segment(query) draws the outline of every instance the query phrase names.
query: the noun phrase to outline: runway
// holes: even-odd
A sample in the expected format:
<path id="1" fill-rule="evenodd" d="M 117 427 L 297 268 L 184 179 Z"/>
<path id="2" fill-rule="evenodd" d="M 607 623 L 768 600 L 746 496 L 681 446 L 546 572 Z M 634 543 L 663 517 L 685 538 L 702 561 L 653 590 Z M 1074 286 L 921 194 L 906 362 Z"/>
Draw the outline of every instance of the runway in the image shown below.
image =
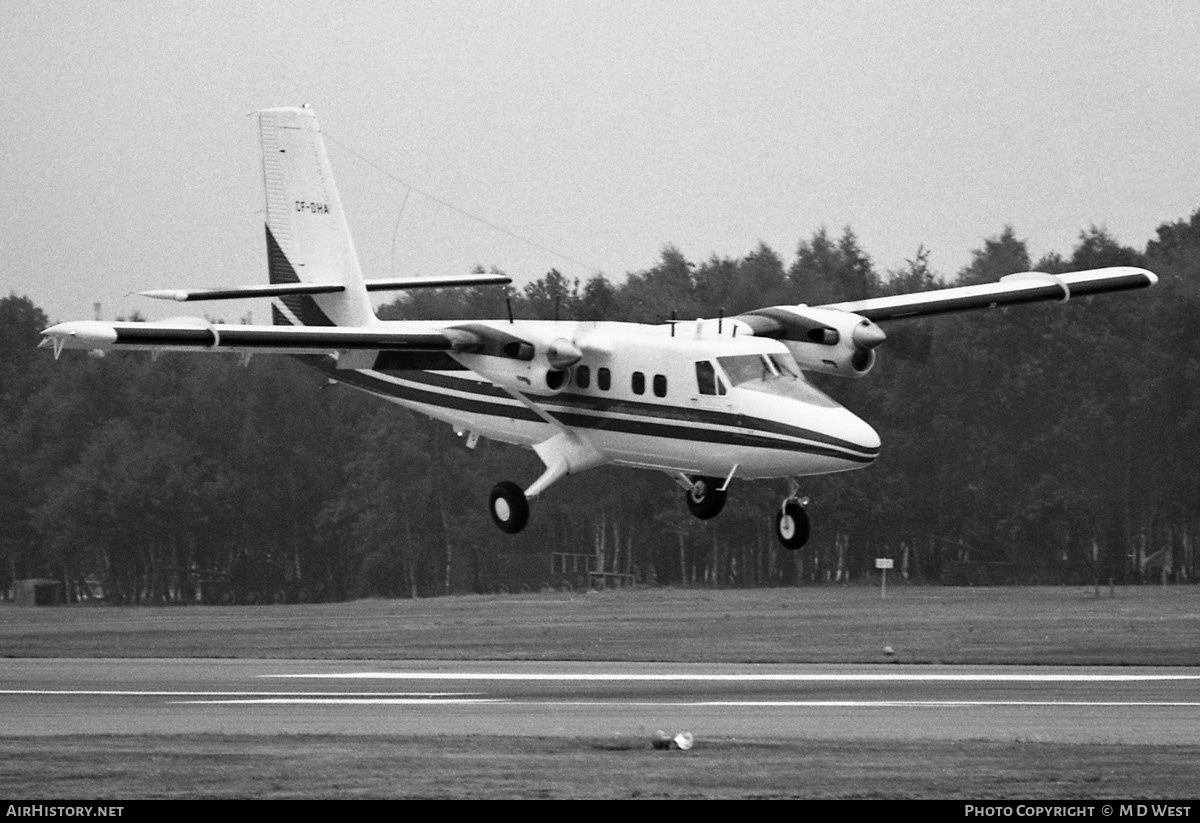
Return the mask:
<path id="1" fill-rule="evenodd" d="M 0 735 L 105 734 L 245 734 L 578 736 L 588 738 L 686 731 L 703 738 L 927 740 L 972 740 L 1149 743 L 1200 746 L 1200 674 L 1195 669 L 1115 668 L 652 664 L 629 663 L 132 659 L 22 659 L 0 661 Z"/>

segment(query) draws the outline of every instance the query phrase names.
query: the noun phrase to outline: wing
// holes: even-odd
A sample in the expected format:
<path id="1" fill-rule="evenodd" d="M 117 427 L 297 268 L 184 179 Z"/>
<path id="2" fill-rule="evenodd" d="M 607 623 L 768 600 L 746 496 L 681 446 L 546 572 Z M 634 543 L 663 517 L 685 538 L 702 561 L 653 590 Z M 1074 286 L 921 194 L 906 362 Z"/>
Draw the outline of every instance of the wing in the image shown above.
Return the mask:
<path id="1" fill-rule="evenodd" d="M 261 326 L 208 323 L 196 317 L 156 322 L 122 322 L 76 321 L 61 323 L 44 330 L 42 346 L 53 346 L 56 358 L 62 349 L 113 350 L 190 351 L 201 350 L 249 353 L 302 354 L 338 354 L 355 351 L 428 353 L 473 351 L 482 345 L 481 337 L 471 331 L 449 328 L 440 328 L 418 323 L 402 323 L 365 327 Z"/>
<path id="2" fill-rule="evenodd" d="M 1058 275 L 1038 272 L 1018 273 L 1001 278 L 998 282 L 814 306 L 774 306 L 731 317 L 738 329 L 757 336 L 776 338 L 786 345 L 803 370 L 857 378 L 867 373 L 875 362 L 875 349 L 888 338 L 876 323 L 956 312 L 999 307 L 1042 301 L 1067 301 L 1073 297 L 1144 288 L 1157 282 L 1157 276 L 1144 269 L 1133 267 L 1113 267 Z"/>
<path id="3" fill-rule="evenodd" d="M 1147 288 L 1157 283 L 1157 276 L 1148 270 L 1134 267 L 1113 267 L 1058 275 L 1040 272 L 1028 272 L 1008 275 L 997 282 L 831 304 L 816 307 L 850 312 L 876 322 L 1052 300 L 1065 302 L 1071 298 L 1111 292 Z"/>

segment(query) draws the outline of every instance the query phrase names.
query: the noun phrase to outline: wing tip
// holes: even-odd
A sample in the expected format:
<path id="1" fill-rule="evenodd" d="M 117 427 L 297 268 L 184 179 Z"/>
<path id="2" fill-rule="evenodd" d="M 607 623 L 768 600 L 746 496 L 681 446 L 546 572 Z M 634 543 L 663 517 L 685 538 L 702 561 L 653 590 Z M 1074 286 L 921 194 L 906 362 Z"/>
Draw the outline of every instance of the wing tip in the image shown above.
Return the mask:
<path id="1" fill-rule="evenodd" d="M 186 302 L 189 298 L 189 292 L 184 290 L 170 289 L 158 289 L 138 292 L 140 296 L 148 297 L 153 299 L 168 300 L 179 302 Z"/>

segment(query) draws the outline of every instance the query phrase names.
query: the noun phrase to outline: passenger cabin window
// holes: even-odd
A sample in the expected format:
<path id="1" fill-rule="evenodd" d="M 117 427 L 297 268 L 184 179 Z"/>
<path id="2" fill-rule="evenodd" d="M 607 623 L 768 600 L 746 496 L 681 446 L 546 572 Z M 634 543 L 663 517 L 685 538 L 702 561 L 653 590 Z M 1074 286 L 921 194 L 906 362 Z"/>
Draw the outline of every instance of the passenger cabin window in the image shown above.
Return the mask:
<path id="1" fill-rule="evenodd" d="M 634 394 L 641 395 L 645 393 L 646 384 L 645 383 L 645 374 L 639 371 L 632 374 L 632 389 Z"/>
<path id="2" fill-rule="evenodd" d="M 711 361 L 697 361 L 696 366 L 697 385 L 699 393 L 703 395 L 725 395 L 725 388 L 715 373 L 715 369 Z"/>
<path id="3" fill-rule="evenodd" d="M 584 364 L 576 368 L 575 373 L 575 384 L 581 389 L 585 389 L 589 388 L 590 382 L 590 368 Z"/>
<path id="4" fill-rule="evenodd" d="M 655 396 L 661 398 L 666 396 L 667 392 L 667 380 L 666 375 L 656 374 L 653 379 L 653 391 Z"/>
<path id="5" fill-rule="evenodd" d="M 608 391 L 611 387 L 611 373 L 609 369 L 605 367 L 598 368 L 598 388 L 603 391 Z"/>

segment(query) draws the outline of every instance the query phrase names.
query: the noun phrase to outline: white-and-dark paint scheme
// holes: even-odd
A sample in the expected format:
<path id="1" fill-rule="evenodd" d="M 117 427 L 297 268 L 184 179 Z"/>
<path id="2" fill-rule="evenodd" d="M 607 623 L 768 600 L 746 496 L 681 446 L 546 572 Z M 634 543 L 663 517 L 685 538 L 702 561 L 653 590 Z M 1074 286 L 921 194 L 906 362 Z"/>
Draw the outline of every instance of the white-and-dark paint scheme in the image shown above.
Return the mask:
<path id="1" fill-rule="evenodd" d="M 503 532 L 518 533 L 529 519 L 529 504 L 563 476 L 607 463 L 664 471 L 681 484 L 691 513 L 705 519 L 717 516 L 735 479 L 792 477 L 791 492 L 774 515 L 777 537 L 786 548 L 797 549 L 807 541 L 809 526 L 796 478 L 865 467 L 878 457 L 881 441 L 871 426 L 808 383 L 805 371 L 859 378 L 870 370 L 886 335 L 878 324 L 907 318 L 1149 287 L 1158 279 L 1143 268 L 1119 267 L 1056 275 L 1034 272 L 1011 275 L 993 283 L 817 306 L 781 305 L 733 316 L 651 325 L 613 322 L 497 320 L 382 321 L 375 317 L 369 292 L 509 283 L 502 274 L 364 280 L 316 118 L 310 107 L 268 109 L 259 113 L 267 217 L 268 285 L 149 291 L 147 296 L 184 302 L 258 296 L 272 299 L 273 326 L 214 324 L 197 317 L 145 323 L 85 321 L 63 322 L 42 332 L 57 357 L 62 349 L 232 352 L 292 354 L 334 379 L 453 425 L 472 448 L 481 436 L 534 449 L 546 470 L 525 489 L 506 479 L 495 486 L 490 499 L 491 516 Z"/>

